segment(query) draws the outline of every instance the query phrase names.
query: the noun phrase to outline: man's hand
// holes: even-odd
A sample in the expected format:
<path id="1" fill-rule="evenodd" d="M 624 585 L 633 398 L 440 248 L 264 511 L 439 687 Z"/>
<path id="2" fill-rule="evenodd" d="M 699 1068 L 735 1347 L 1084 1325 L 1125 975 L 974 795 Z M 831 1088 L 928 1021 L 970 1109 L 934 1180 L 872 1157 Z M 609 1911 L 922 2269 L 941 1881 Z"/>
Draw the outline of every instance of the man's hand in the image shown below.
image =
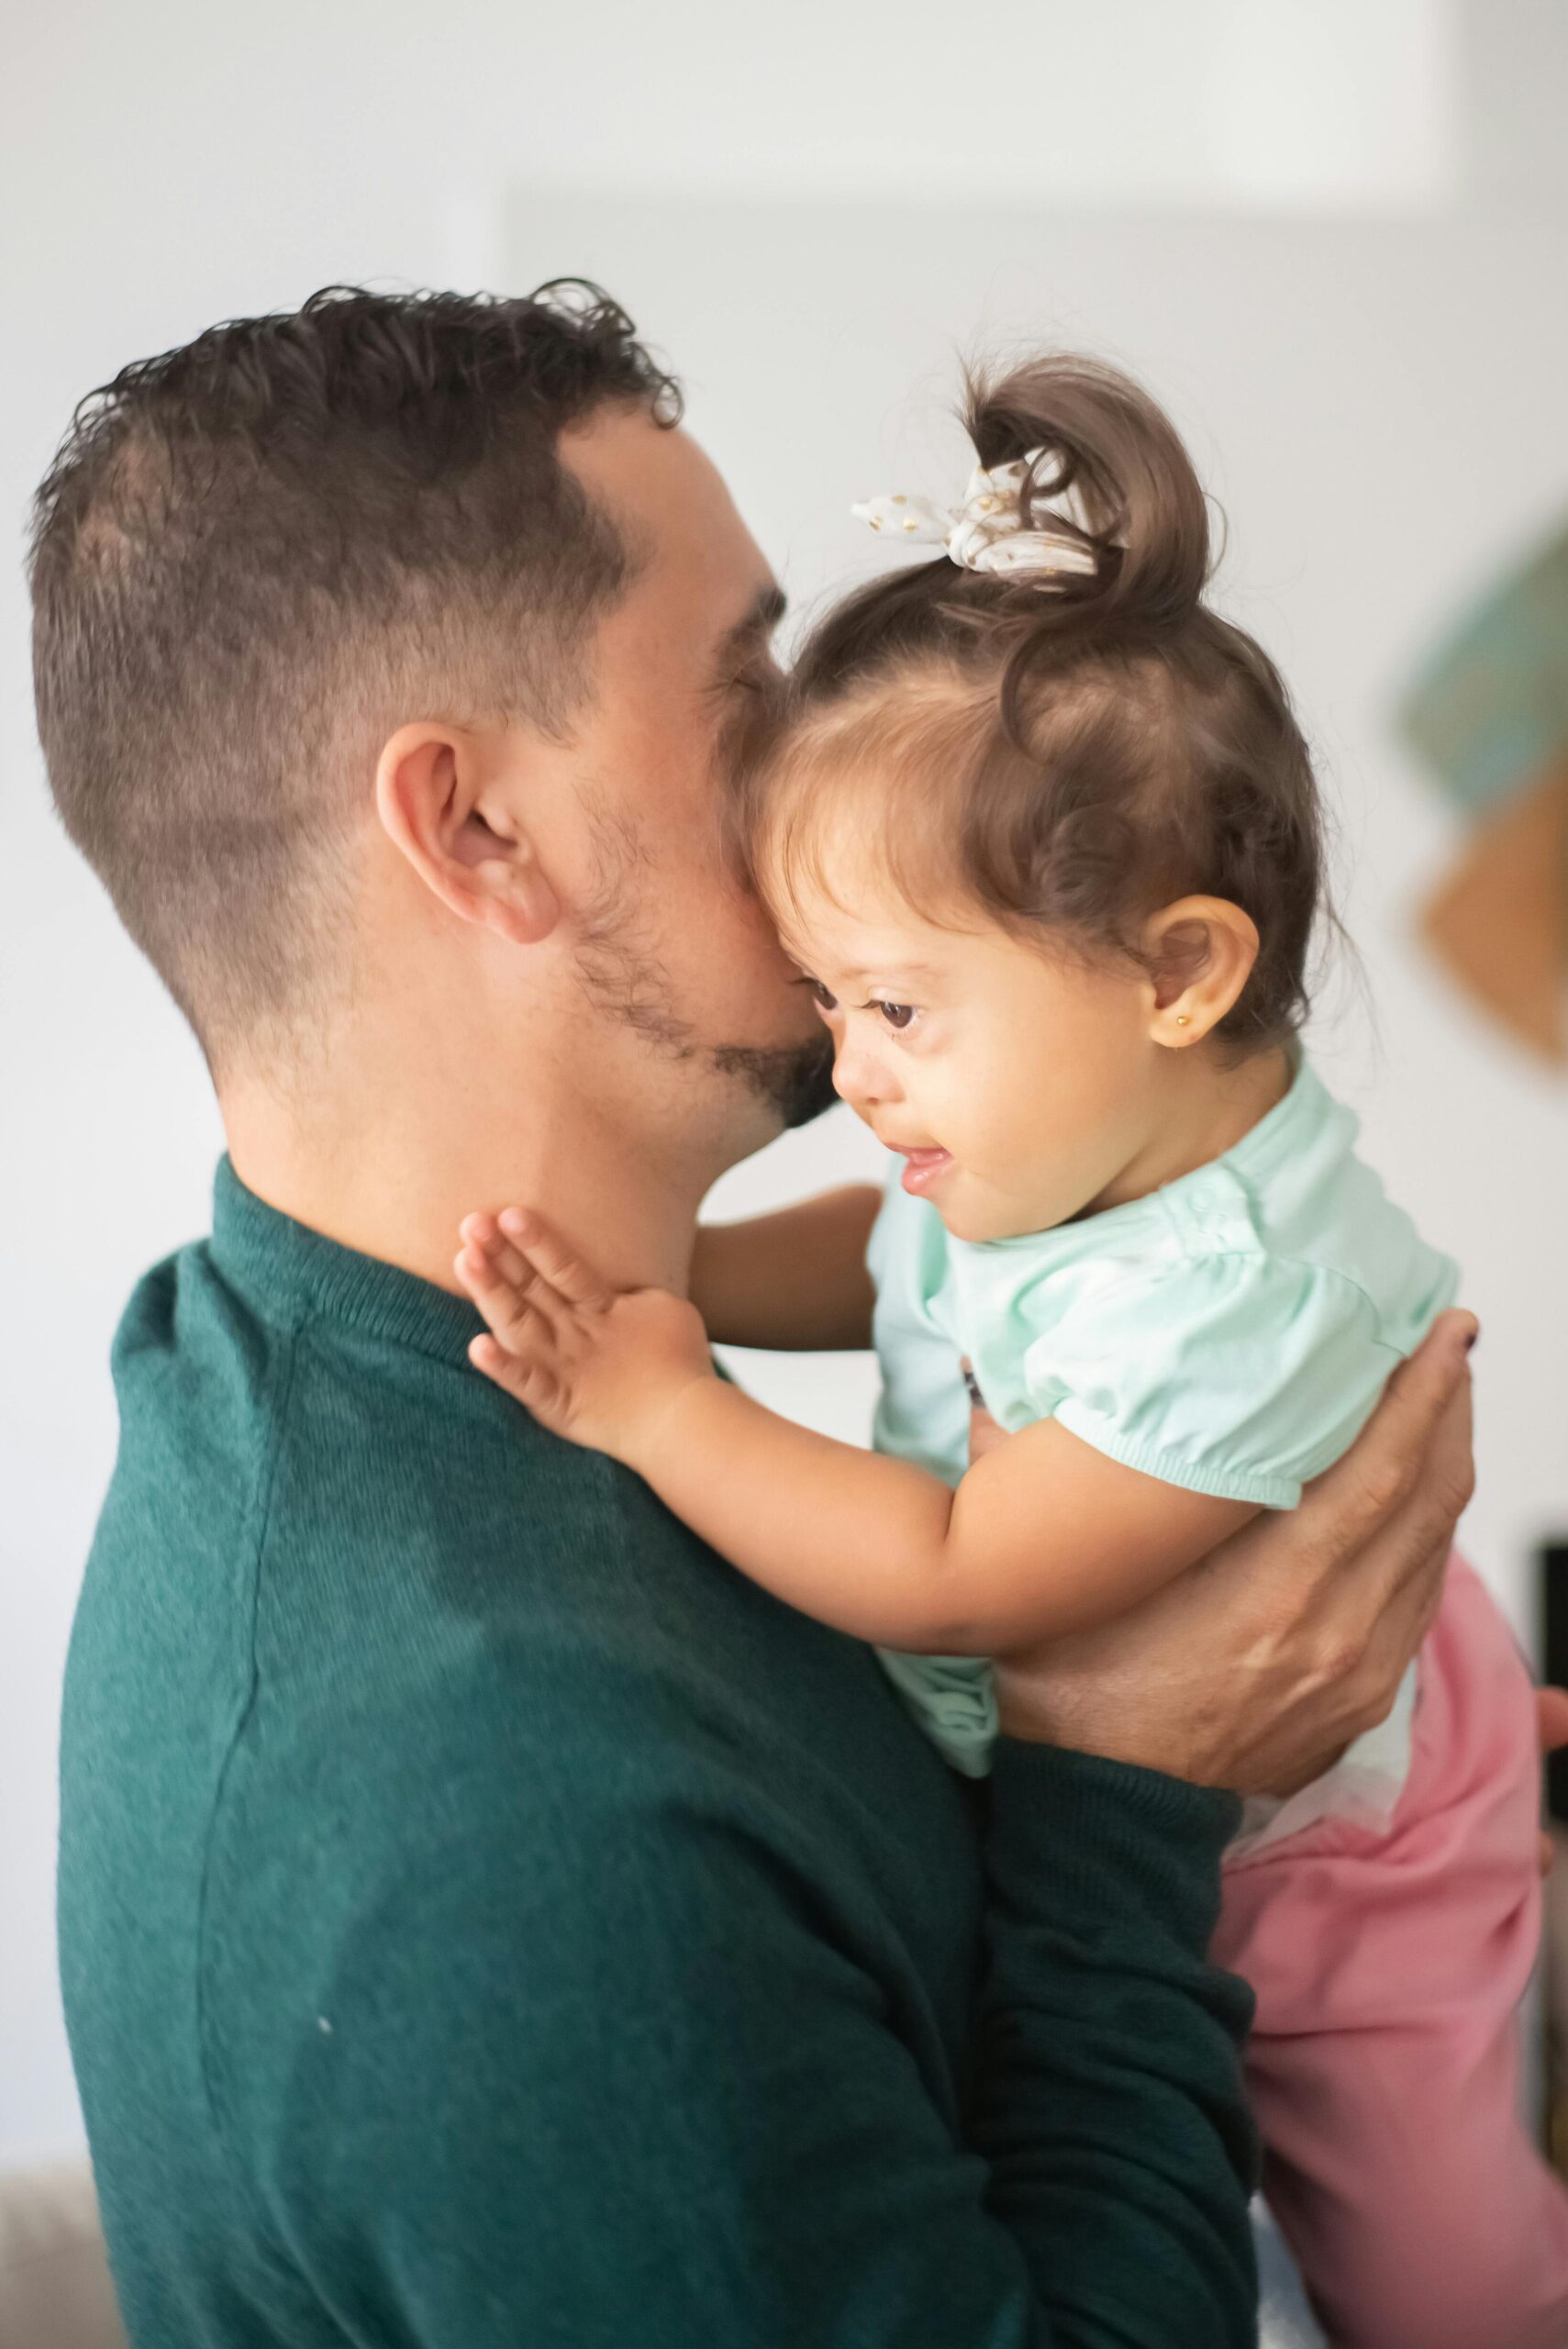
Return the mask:
<path id="1" fill-rule="evenodd" d="M 1448 1312 L 1397 1374 L 1353 1450 L 1309 1487 L 1296 1511 L 1262 1514 L 1188 1574 L 1118 1620 L 998 1663 L 997 1686 L 1003 1731 L 1113 1758 L 1244 1795 L 1289 1795 L 1329 1766 L 1353 1738 L 1386 1717 L 1403 1675 L 1436 1615 L 1455 1526 L 1473 1490 L 1468 1353 L 1478 1326 L 1469 1313 Z"/>
<path id="2" fill-rule="evenodd" d="M 455 1273 L 489 1325 L 490 1335 L 474 1340 L 470 1360 L 553 1433 L 641 1467 L 672 1406 L 689 1386 L 716 1377 L 701 1318 L 693 1305 L 662 1289 L 614 1292 L 534 1214 L 509 1208 L 499 1216 L 473 1215 L 464 1219 Z"/>

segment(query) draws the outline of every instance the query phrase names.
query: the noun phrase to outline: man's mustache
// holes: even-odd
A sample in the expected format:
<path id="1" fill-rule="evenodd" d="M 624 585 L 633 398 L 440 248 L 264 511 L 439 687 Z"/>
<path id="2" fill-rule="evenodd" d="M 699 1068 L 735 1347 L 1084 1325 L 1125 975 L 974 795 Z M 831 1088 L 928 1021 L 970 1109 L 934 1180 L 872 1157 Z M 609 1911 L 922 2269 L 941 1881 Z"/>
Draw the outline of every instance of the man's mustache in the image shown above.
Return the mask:
<path id="1" fill-rule="evenodd" d="M 714 1064 L 721 1074 L 739 1077 L 778 1111 L 785 1130 L 806 1125 L 832 1106 L 837 1099 L 832 1082 L 834 1051 L 831 1038 L 825 1033 L 796 1046 L 773 1048 L 737 1045 L 719 1046 L 714 1051 Z"/>

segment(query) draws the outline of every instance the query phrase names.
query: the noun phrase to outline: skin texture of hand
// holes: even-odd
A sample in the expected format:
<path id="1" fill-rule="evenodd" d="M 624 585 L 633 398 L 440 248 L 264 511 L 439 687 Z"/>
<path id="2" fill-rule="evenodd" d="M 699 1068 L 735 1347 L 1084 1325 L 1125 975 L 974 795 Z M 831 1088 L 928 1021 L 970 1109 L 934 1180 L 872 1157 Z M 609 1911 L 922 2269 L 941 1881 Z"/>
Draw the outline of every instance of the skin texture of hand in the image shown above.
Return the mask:
<path id="1" fill-rule="evenodd" d="M 1359 1442 L 1288 1513 L 1262 1513 L 1176 1583 L 1112 1622 L 1059 1640 L 997 1667 L 998 1698 L 1004 1732 L 1099 1754 L 1243 1795 L 1289 1795 L 1329 1766 L 1352 1739 L 1387 1716 L 1402 1675 L 1434 1619 L 1455 1526 L 1473 1489 L 1468 1350 L 1477 1327 L 1468 1313 L 1444 1314 L 1418 1352 L 1401 1366 Z"/>
<path id="2" fill-rule="evenodd" d="M 695 1305 L 655 1287 L 616 1293 L 525 1209 L 505 1209 L 499 1217 L 474 1215 L 464 1219 L 455 1271 L 493 1333 L 473 1341 L 470 1359 L 551 1432 L 637 1466 L 649 1455 L 669 1410 L 689 1386 L 715 1377 L 706 1329 Z"/>

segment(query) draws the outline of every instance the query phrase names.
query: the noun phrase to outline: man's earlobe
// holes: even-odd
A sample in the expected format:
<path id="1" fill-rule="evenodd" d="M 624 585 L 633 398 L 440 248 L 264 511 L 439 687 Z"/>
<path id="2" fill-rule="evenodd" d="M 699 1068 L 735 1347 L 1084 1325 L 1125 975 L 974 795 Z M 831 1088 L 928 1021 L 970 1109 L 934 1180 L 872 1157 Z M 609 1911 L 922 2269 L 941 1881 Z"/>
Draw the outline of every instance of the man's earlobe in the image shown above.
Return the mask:
<path id="1" fill-rule="evenodd" d="M 428 888 L 458 918 L 492 929 L 517 944 L 536 943 L 550 934 L 561 918 L 560 901 L 531 841 L 498 799 L 487 796 L 485 766 L 481 742 L 464 729 L 433 723 L 405 725 L 386 741 L 377 764 L 376 809 L 385 833 Z"/>
<path id="2" fill-rule="evenodd" d="M 491 867 L 499 888 L 491 917 L 494 925 L 518 944 L 536 944 L 550 935 L 560 920 L 561 902 L 528 842 L 518 841 L 506 867 Z"/>

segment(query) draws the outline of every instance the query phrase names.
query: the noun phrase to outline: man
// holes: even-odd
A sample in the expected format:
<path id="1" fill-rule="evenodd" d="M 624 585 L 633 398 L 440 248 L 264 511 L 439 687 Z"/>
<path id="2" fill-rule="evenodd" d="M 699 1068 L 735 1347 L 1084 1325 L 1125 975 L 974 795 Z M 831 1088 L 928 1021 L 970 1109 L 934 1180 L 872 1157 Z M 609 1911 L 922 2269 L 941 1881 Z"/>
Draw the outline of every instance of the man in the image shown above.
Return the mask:
<path id="1" fill-rule="evenodd" d="M 134 2341 L 160 2349 L 281 2343 L 520 2344 L 1223 2344 L 1253 2337 L 1240 1987 L 1206 1963 L 1235 1795 L 1298 1785 L 1384 1710 L 1427 1622 L 1468 1475 L 1466 1316 L 1451 1317 L 1404 1374 L 1357 1451 L 1291 1518 L 1262 1521 L 1140 1619 L 1003 1669 L 1005 1738 L 983 1798 L 951 1776 L 903 1715 L 869 1652 L 773 1602 L 700 1546 L 617 1466 L 550 1440 L 466 1368 L 474 1318 L 450 1277 L 462 1213 L 527 1197 L 622 1283 L 684 1283 L 697 1205 L 719 1172 L 828 1098 L 815 1013 L 723 854 L 724 759 L 769 684 L 777 589 L 712 467 L 669 419 L 673 395 L 612 304 L 551 291 L 508 303 L 332 294 L 127 372 L 79 424 L 40 495 L 33 568 L 40 728 L 60 810 L 204 1042 L 229 1138 L 210 1238 L 147 1276 L 116 1342 L 123 1445 L 81 1600 L 65 1695 L 60 1908 L 64 1992 L 115 2269 Z"/>

